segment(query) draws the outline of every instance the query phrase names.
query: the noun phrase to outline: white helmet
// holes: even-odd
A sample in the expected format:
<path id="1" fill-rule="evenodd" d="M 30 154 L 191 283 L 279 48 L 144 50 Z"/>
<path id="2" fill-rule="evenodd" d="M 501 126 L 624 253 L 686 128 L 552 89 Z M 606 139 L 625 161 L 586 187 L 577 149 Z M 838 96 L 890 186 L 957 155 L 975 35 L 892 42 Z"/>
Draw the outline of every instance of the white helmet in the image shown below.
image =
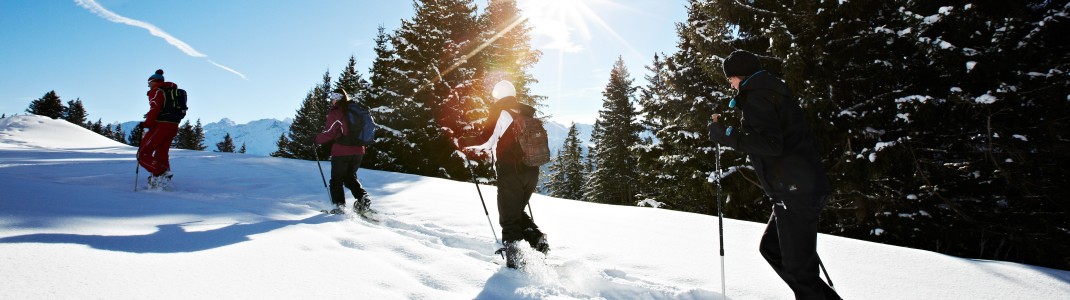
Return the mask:
<path id="1" fill-rule="evenodd" d="M 503 98 L 512 96 L 512 98 L 516 96 L 515 88 L 510 82 L 506 80 L 502 80 L 495 85 L 492 91 L 492 97 L 497 101 Z"/>

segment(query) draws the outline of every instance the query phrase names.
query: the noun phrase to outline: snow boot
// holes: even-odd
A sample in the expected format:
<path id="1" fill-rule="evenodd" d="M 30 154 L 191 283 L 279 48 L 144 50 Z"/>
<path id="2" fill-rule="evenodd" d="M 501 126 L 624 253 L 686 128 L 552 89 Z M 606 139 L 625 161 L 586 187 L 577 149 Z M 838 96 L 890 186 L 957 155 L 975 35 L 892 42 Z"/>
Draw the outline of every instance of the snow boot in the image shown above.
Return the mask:
<path id="1" fill-rule="evenodd" d="M 353 205 L 354 211 L 361 213 L 365 212 L 370 210 L 370 205 L 371 201 L 368 194 L 363 194 L 360 198 L 355 201 Z"/>
<path id="2" fill-rule="evenodd" d="M 520 269 L 524 267 L 524 260 L 521 253 L 518 243 L 520 241 L 512 241 L 510 242 L 505 242 L 505 248 L 503 248 L 504 253 L 507 267 L 513 269 Z"/>
<path id="3" fill-rule="evenodd" d="M 335 205 L 337 206 L 326 213 L 330 214 L 345 214 L 344 208 L 344 204 L 342 205 Z"/>

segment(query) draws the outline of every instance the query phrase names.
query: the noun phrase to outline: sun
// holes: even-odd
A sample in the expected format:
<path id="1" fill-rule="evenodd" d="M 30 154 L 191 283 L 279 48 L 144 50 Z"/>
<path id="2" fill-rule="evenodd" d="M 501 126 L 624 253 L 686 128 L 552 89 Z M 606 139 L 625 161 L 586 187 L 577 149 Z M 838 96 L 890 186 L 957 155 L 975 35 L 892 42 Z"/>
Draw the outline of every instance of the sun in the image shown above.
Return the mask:
<path id="1" fill-rule="evenodd" d="M 596 12 L 597 8 L 613 4 L 610 0 L 518 0 L 518 6 L 532 26 L 533 34 L 545 37 L 550 40 L 539 48 L 546 49 L 555 49 L 567 52 L 581 52 L 584 44 L 591 39 L 591 25 L 596 25 L 608 31 L 612 34 L 617 35 Z M 578 33 L 578 37 L 573 36 Z"/>

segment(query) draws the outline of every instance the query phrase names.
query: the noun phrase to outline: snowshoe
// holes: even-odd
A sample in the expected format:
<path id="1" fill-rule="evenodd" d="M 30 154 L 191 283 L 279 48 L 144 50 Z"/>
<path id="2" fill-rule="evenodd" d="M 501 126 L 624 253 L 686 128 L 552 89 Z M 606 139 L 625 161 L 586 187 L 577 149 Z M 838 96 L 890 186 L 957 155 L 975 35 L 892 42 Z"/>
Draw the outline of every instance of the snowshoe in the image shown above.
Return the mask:
<path id="1" fill-rule="evenodd" d="M 149 189 L 158 190 L 169 190 L 171 187 L 171 180 L 173 176 L 172 172 L 168 170 L 158 176 L 154 176 L 150 175 L 148 178 L 148 183 Z"/>

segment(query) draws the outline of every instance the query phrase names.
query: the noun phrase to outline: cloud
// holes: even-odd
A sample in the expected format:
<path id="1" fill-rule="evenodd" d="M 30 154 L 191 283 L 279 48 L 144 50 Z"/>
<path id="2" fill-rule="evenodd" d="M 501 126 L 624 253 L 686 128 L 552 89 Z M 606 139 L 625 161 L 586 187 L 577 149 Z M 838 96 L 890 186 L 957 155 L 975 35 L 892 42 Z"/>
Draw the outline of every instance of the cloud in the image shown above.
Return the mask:
<path id="1" fill-rule="evenodd" d="M 187 55 L 194 57 L 207 59 L 208 56 L 198 51 L 188 44 L 169 34 L 154 25 L 143 21 L 127 18 L 108 10 L 99 4 L 94 0 L 74 0 L 76 4 L 105 19 L 112 22 L 138 27 L 148 30 L 151 35 L 159 37 L 163 39 L 169 44 L 174 46 Z M 230 68 L 219 64 L 208 59 L 208 62 L 227 71 L 235 74 L 244 79 L 247 79 L 245 75 Z"/>

